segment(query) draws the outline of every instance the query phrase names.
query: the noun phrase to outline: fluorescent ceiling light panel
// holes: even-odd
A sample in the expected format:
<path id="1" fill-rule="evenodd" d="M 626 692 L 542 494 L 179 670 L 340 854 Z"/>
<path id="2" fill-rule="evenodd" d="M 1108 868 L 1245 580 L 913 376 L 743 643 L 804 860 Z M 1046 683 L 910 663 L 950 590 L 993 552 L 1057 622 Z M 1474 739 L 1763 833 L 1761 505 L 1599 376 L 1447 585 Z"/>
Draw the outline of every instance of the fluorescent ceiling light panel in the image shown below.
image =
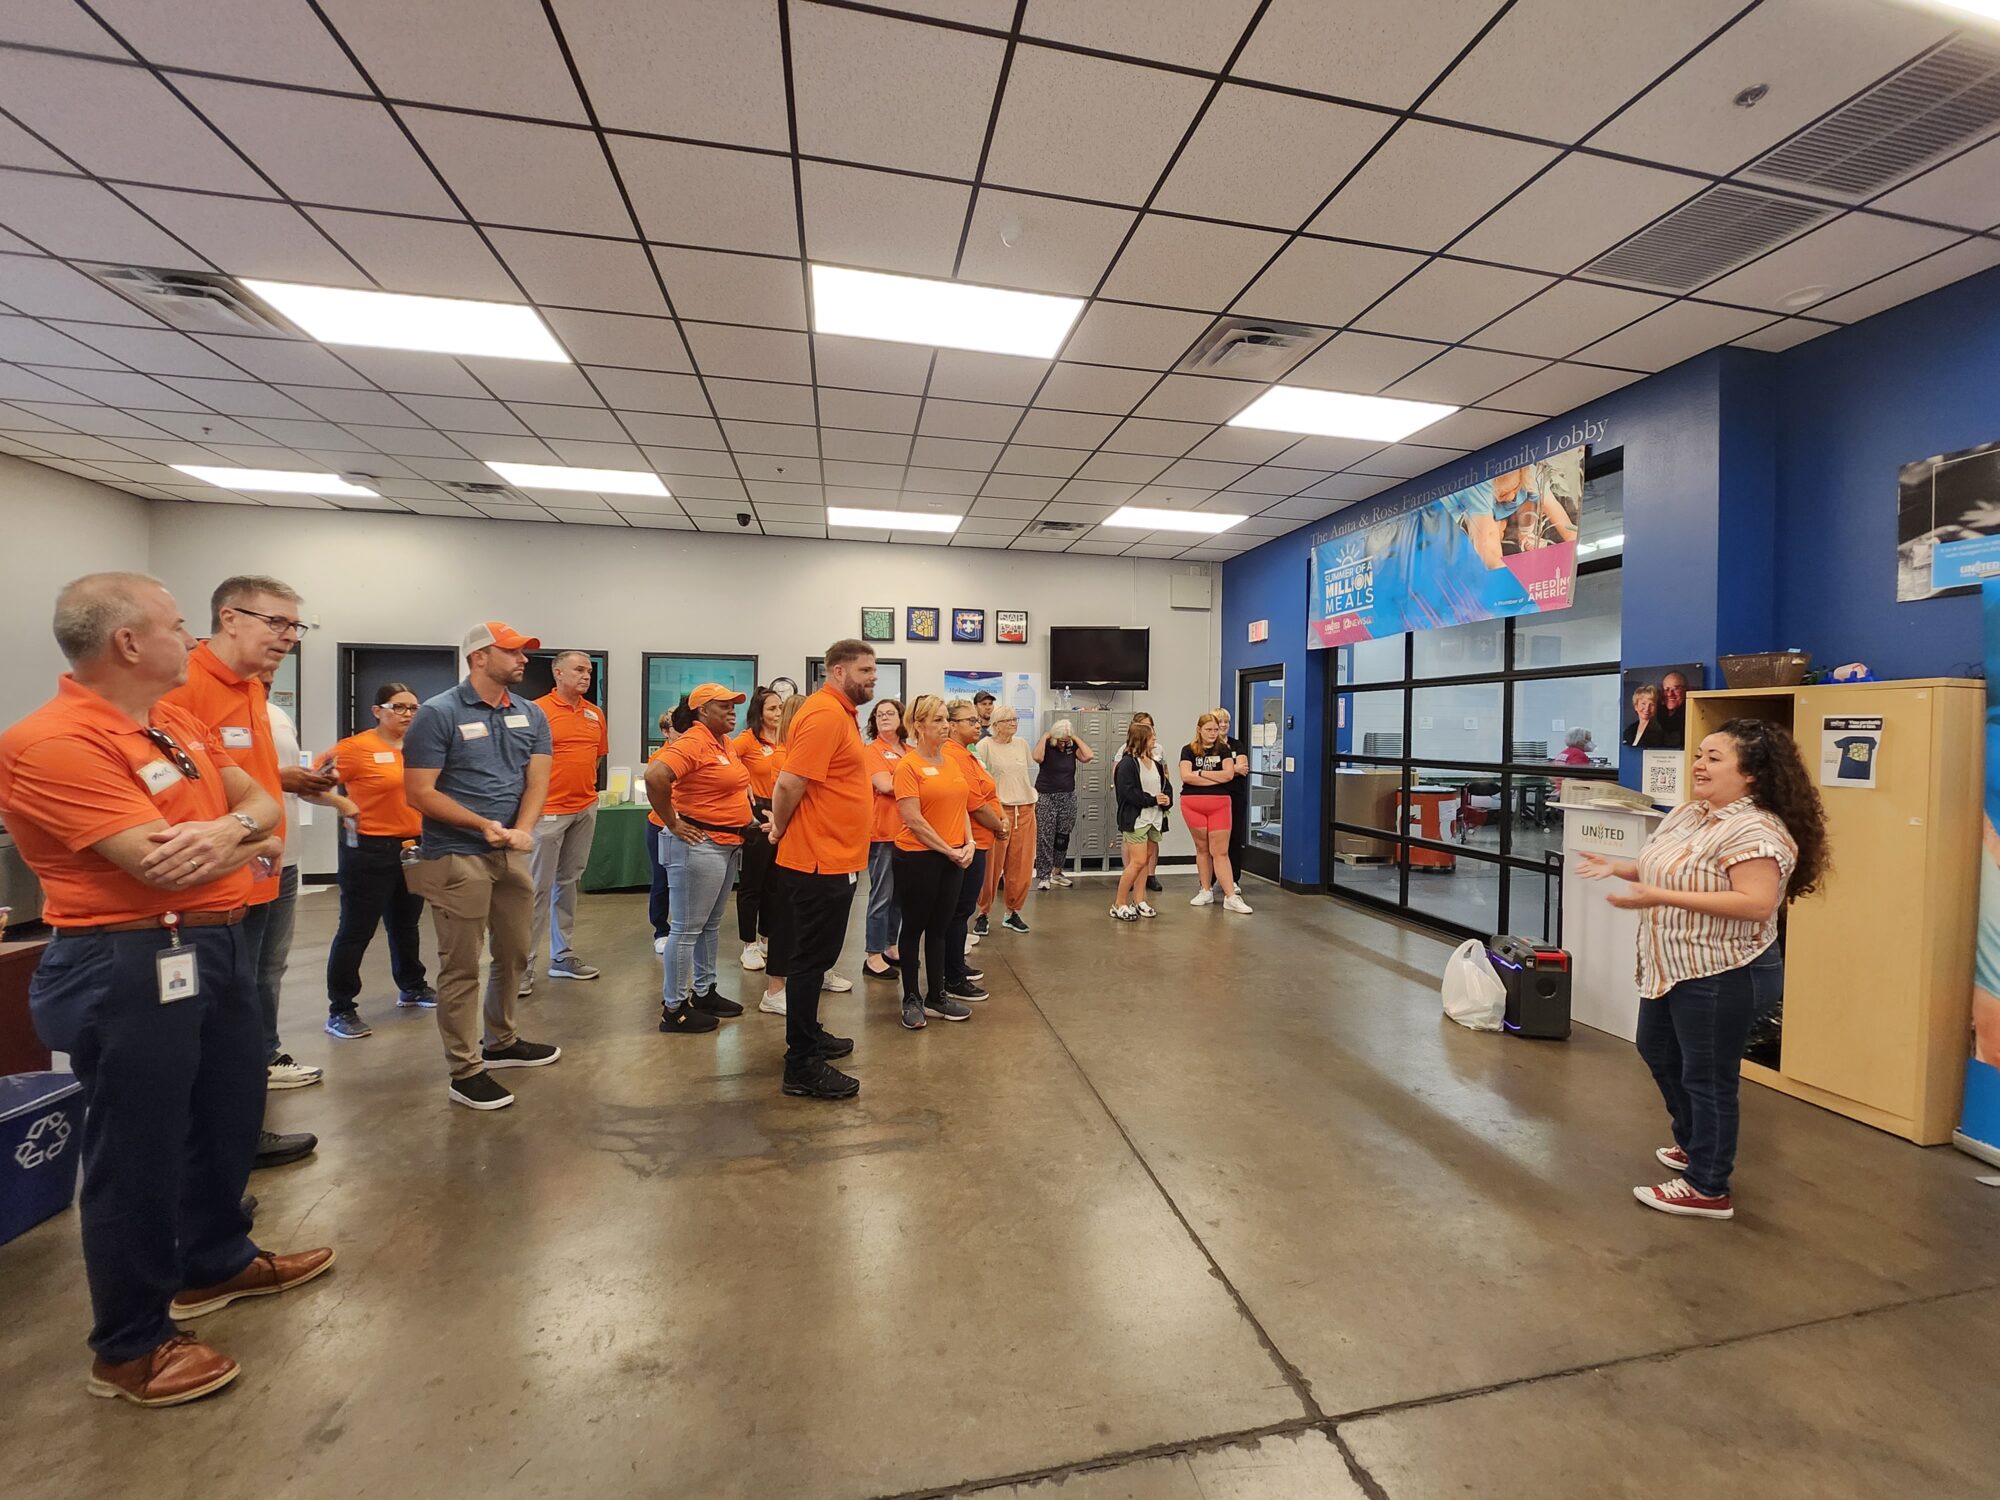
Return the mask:
<path id="1" fill-rule="evenodd" d="M 320 496 L 377 497 L 377 491 L 346 481 L 330 473 L 173 464 L 172 468 L 199 480 L 222 488 L 240 492 L 296 493 Z"/>
<path id="2" fill-rule="evenodd" d="M 1131 528 L 1153 531 L 1174 531 L 1214 534 L 1227 530 L 1246 519 L 1246 515 L 1125 506 L 1100 522 L 1101 526 Z"/>
<path id="3" fill-rule="evenodd" d="M 566 363 L 569 359 L 534 309 L 529 306 L 238 278 L 240 283 L 320 343 Z"/>
<path id="4" fill-rule="evenodd" d="M 670 492 L 658 475 L 647 471 L 628 471 L 517 463 L 489 462 L 486 466 L 517 488 L 668 497 Z"/>
<path id="5" fill-rule="evenodd" d="M 811 267 L 814 330 L 821 333 L 990 353 L 1054 358 L 1084 306 L 1084 299 L 997 289 L 947 281 L 855 270 L 816 264 Z"/>
<path id="6" fill-rule="evenodd" d="M 828 526 L 945 533 L 955 533 L 961 522 L 961 516 L 918 511 L 885 510 L 837 507 L 828 506 L 827 513 Z"/>
<path id="7" fill-rule="evenodd" d="M 1270 389 L 1226 424 L 1231 426 L 1393 443 L 1460 409 L 1456 406 L 1279 385 Z"/>

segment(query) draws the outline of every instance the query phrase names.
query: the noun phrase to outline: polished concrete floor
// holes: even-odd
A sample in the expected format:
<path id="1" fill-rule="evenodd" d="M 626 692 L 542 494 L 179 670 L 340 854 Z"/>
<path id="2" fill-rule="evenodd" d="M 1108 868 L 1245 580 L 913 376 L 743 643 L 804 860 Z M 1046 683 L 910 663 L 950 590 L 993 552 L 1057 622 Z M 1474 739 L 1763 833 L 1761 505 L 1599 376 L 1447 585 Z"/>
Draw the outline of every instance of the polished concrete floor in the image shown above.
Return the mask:
<path id="1" fill-rule="evenodd" d="M 1648 1078 L 1628 1047 L 1588 1030 L 1561 1046 L 1469 1033 L 1440 1020 L 1435 984 L 1445 945 L 1331 901 L 1253 885 L 1253 918 L 1185 906 L 1192 880 L 1171 877 L 1158 922 L 1111 924 L 1102 881 L 1034 898 L 1032 936 L 995 933 L 980 950 L 993 996 L 969 1023 L 902 1032 L 886 985 L 827 1000 L 828 1024 L 856 1037 L 857 1103 L 790 1101 L 775 1086 L 783 1023 L 752 1012 L 707 1040 L 655 1033 L 657 971 L 637 896 L 586 897 L 578 947 L 606 973 L 592 985 L 544 981 L 523 1010 L 526 1034 L 566 1048 L 558 1067 L 509 1075 L 519 1103 L 495 1115 L 448 1107 L 434 1023 L 372 1001 L 373 1038 L 337 1043 L 317 1030 L 332 894 L 305 897 L 285 1004 L 287 1040 L 328 1082 L 273 1098 L 273 1122 L 322 1134 L 317 1157 L 253 1178 L 267 1247 L 338 1246 L 338 1267 L 297 1294 L 230 1307 L 195 1326 L 246 1366 L 234 1388 L 189 1408 L 147 1413 L 84 1395 L 87 1310 L 71 1213 L 0 1249 L 0 1467 L 11 1500 L 143 1494 L 159 1500 L 369 1496 L 826 1497 L 1009 1494 L 1050 1500 L 1659 1496 L 1992 1497 L 1999 1473 L 2000 1193 L 1974 1183 L 1982 1166 L 1945 1148 L 1928 1151 L 1750 1086 L 1733 1224 L 1669 1219 L 1634 1204 L 1665 1128 Z M 725 985 L 754 989 L 725 943 Z M 367 973 L 388 993 L 379 944 Z"/>

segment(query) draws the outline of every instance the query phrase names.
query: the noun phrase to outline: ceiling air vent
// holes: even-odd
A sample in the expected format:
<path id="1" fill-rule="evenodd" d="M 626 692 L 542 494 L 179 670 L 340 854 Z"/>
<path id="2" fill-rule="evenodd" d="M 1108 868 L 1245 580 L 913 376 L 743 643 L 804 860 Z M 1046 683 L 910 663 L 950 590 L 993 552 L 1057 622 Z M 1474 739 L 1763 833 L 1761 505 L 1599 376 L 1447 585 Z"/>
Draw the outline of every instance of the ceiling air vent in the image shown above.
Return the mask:
<path id="1" fill-rule="evenodd" d="M 512 492 L 505 484 L 494 482 L 470 481 L 444 481 L 445 487 L 464 495 L 489 498 L 510 496 Z"/>
<path id="2" fill-rule="evenodd" d="M 1717 185 L 1582 268 L 1582 273 L 1676 291 L 1689 291 L 1834 214 L 1831 208 L 1733 186 Z"/>
<path id="3" fill-rule="evenodd" d="M 1746 175 L 1794 187 L 1860 198 L 1871 196 L 2000 123 L 2000 46 L 1989 40 L 1961 35 L 1907 65 L 1889 78 L 1765 155 L 1745 170 Z"/>
<path id="4" fill-rule="evenodd" d="M 1028 534 L 1051 536 L 1073 535 L 1090 529 L 1089 523 L 1072 521 L 1052 520 L 1043 520 L 1030 527 Z"/>
<path id="5" fill-rule="evenodd" d="M 1263 381 L 1274 380 L 1288 371 L 1304 351 L 1326 336 L 1326 330 L 1310 326 L 1244 318 L 1220 318 L 1176 367 L 1180 371 Z"/>
<path id="6" fill-rule="evenodd" d="M 99 281 L 177 329 L 197 333 L 299 337 L 301 333 L 227 277 L 218 274 L 133 267 L 95 267 L 89 271 Z"/>

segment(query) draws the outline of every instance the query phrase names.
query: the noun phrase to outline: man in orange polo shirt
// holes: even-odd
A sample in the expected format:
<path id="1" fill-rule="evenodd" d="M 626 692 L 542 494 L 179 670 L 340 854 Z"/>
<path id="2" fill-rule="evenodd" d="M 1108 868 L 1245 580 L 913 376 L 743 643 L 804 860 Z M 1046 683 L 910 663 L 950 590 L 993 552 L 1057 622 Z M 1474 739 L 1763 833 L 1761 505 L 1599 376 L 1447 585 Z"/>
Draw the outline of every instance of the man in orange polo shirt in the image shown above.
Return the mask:
<path id="1" fill-rule="evenodd" d="M 873 787 L 856 717 L 859 707 L 873 699 L 878 664 L 872 646 L 849 638 L 830 645 L 825 657 L 826 682 L 795 714 L 786 742 L 786 761 L 773 786 L 770 838 L 777 845 L 776 872 L 790 905 L 792 947 L 785 967 L 787 1047 L 782 1088 L 787 1095 L 829 1099 L 855 1098 L 860 1082 L 826 1062 L 827 1036 L 817 1019 L 821 985 L 842 947 L 858 875 L 866 863 L 873 821 Z"/>
<path id="2" fill-rule="evenodd" d="M 548 794 L 535 829 L 531 866 L 535 887 L 533 937 L 519 994 L 524 997 L 532 991 L 534 969 L 543 935 L 548 936 L 551 957 L 548 972 L 551 978 L 585 981 L 596 979 L 601 971 L 574 955 L 572 944 L 577 894 L 594 839 L 600 770 L 608 754 L 608 725 L 600 706 L 587 697 L 593 671 L 591 658 L 583 651 L 560 652 L 553 664 L 554 690 L 534 701 L 547 718 L 553 747 Z"/>
<path id="3" fill-rule="evenodd" d="M 110 572 L 74 580 L 57 596 L 54 635 L 71 666 L 53 699 L 0 736 L 0 810 L 22 856 L 43 882 L 45 921 L 56 931 L 30 986 L 30 1009 L 42 1042 L 69 1055 L 83 1091 L 81 1230 L 93 1311 L 91 1393 L 151 1406 L 175 1405 L 219 1389 L 237 1376 L 237 1363 L 174 1326 L 241 1298 L 285 1291 L 329 1268 L 332 1249 L 273 1256 L 254 1245 L 242 1199 L 262 1120 L 265 1086 L 262 1029 L 243 911 L 255 880 L 267 879 L 281 852 L 279 802 L 217 750 L 201 723 L 162 697 L 184 679 L 193 642 L 166 587 L 146 575 Z"/>

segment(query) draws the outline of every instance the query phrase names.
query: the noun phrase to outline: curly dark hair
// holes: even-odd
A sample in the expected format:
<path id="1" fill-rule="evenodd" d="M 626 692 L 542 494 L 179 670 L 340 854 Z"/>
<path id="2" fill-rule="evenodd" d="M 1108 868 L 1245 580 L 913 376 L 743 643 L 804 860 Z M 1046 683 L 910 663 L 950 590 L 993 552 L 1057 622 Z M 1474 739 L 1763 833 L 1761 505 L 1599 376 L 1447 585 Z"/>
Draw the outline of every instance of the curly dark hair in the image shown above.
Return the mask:
<path id="1" fill-rule="evenodd" d="M 1783 727 L 1759 718 L 1738 718 L 1725 722 L 1717 732 L 1729 736 L 1735 744 L 1740 770 L 1750 782 L 1750 798 L 1756 806 L 1772 813 L 1782 822 L 1798 847 L 1798 858 L 1786 890 L 1786 901 L 1794 901 L 1820 888 L 1831 868 L 1823 803 L 1791 734 Z"/>

